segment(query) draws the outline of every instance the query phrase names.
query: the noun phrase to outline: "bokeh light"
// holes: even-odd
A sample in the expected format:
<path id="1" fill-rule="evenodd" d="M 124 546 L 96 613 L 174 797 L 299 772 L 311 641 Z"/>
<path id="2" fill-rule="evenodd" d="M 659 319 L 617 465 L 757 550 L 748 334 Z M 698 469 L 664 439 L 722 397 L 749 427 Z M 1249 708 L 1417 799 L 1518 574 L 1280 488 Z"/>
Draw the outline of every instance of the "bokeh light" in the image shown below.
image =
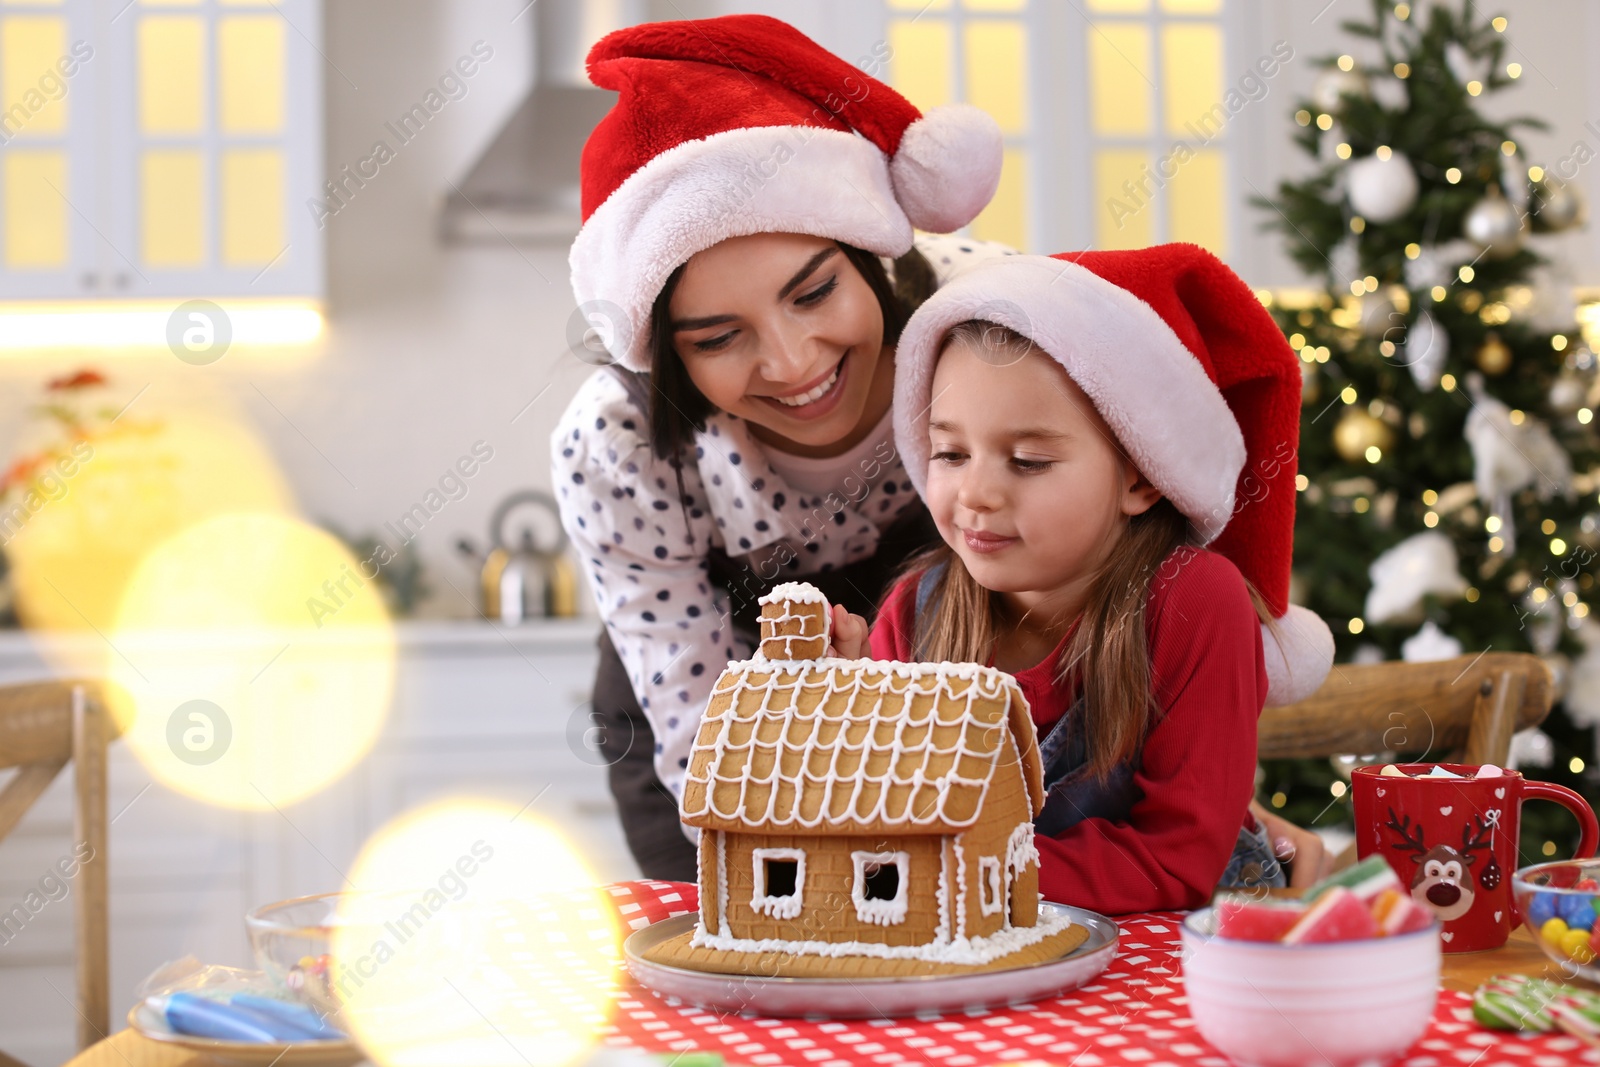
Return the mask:
<path id="1" fill-rule="evenodd" d="M 114 624 L 106 635 L 109 703 L 130 747 L 157 779 L 181 792 L 220 806 L 260 810 L 285 807 L 329 785 L 366 754 L 380 731 L 393 694 L 394 632 L 376 585 L 344 546 L 330 535 L 289 516 L 257 512 L 217 516 L 189 526 L 150 549 L 130 577 Z"/>
<path id="2" fill-rule="evenodd" d="M 372 1059 L 383 1067 L 472 1064 L 476 1067 L 539 1067 L 570 1063 L 592 1047 L 607 1019 L 619 971 L 619 926 L 615 910 L 574 848 L 551 828 L 507 803 L 456 799 L 434 803 L 397 818 L 368 841 L 349 876 L 357 890 L 343 897 L 332 936 L 330 977 L 343 1008 L 340 1019 Z"/>
<path id="3" fill-rule="evenodd" d="M 177 413 L 146 420 L 135 409 L 87 440 L 91 451 L 60 484 L 59 494 L 34 513 L 5 546 L 11 559 L 17 609 L 23 626 L 38 630 L 108 630 L 114 623 L 120 599 L 133 572 L 156 545 L 189 526 L 214 516 L 239 511 L 286 511 L 292 508 L 292 494 L 266 450 L 238 424 L 196 413 Z"/>

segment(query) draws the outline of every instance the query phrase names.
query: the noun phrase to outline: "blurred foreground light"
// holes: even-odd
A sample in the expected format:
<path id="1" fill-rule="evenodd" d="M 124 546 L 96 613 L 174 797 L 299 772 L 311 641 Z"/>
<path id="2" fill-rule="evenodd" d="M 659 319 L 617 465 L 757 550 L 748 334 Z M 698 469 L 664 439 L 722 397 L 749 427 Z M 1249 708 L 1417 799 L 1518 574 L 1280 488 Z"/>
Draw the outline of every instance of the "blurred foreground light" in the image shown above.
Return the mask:
<path id="1" fill-rule="evenodd" d="M 619 973 L 620 927 L 610 900 L 570 843 L 548 826 L 508 803 L 457 799 L 435 803 L 399 817 L 368 840 L 349 875 L 356 890 L 342 900 L 331 946 L 330 980 L 343 1007 L 341 1018 L 372 1060 L 385 1067 L 471 1064 L 475 1067 L 540 1067 L 570 1063 L 592 1048 L 607 1021 Z"/>
<path id="2" fill-rule="evenodd" d="M 161 542 L 189 526 L 224 513 L 286 511 L 294 507 L 291 493 L 267 450 L 237 423 L 219 417 L 180 412 L 147 419 L 137 407 L 87 439 L 70 476 L 58 478 L 32 514 L 0 514 L 0 536 L 6 536 L 18 613 L 24 627 L 39 630 L 108 630 L 115 624 L 118 604 L 130 577 L 143 558 Z M 64 669 L 99 670 L 99 662 L 56 665 Z"/>
<path id="3" fill-rule="evenodd" d="M 0 306 L 0 352 L 24 352 L 42 349 L 168 349 L 168 324 L 178 300 L 140 301 L 9 303 Z M 230 322 L 233 345 L 241 347 L 299 345 L 310 343 L 322 335 L 324 320 L 319 306 L 301 300 L 225 300 L 222 306 Z"/>
<path id="4" fill-rule="evenodd" d="M 133 751 L 155 777 L 180 792 L 218 806 L 260 810 L 285 807 L 325 788 L 365 755 L 378 735 L 390 704 L 395 656 L 393 630 L 368 561 L 358 561 L 331 535 L 284 515 L 240 512 L 208 519 L 179 532 L 151 550 L 129 580 L 114 628 L 106 635 L 110 704 Z"/>

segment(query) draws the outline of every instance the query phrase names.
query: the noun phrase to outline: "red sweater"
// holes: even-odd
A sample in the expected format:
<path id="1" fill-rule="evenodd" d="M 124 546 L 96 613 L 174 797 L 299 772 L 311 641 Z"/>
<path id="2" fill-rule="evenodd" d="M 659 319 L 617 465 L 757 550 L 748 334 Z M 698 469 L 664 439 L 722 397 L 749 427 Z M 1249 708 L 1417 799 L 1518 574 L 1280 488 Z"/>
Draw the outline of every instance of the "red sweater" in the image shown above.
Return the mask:
<path id="1" fill-rule="evenodd" d="M 1181 548 L 1168 557 L 1152 580 L 1146 611 L 1146 636 L 1151 655 L 1152 690 L 1160 710 L 1148 733 L 1133 780 L 1142 794 L 1126 823 L 1086 818 L 1054 838 L 1036 837 L 1041 857 L 1040 888 L 1047 899 L 1109 914 L 1198 907 L 1208 901 L 1232 853 L 1240 827 L 1256 825 L 1247 808 L 1254 791 L 1257 720 L 1268 692 L 1260 625 L 1241 574 L 1229 560 L 1209 551 Z M 873 658 L 911 662 L 912 625 L 917 575 L 898 582 L 886 598 L 869 637 Z M 1071 706 L 1078 692 L 1054 681 L 1060 646 L 1039 664 L 1015 674 L 1041 738 Z"/>

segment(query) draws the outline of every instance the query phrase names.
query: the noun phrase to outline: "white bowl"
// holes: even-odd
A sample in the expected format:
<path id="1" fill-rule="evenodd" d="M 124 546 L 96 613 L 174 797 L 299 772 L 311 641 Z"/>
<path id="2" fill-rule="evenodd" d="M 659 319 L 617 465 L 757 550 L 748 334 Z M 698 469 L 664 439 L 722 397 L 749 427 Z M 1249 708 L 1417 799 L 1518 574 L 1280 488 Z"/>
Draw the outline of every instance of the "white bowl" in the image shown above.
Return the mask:
<path id="1" fill-rule="evenodd" d="M 1184 981 L 1189 1009 L 1202 1036 L 1237 1063 L 1249 1067 L 1331 1067 L 1392 1059 L 1422 1037 L 1434 1012 L 1439 984 L 1441 952 L 1438 923 L 1412 933 L 1366 940 L 1297 945 L 1216 937 L 1211 907 L 1188 915 L 1182 927 Z"/>

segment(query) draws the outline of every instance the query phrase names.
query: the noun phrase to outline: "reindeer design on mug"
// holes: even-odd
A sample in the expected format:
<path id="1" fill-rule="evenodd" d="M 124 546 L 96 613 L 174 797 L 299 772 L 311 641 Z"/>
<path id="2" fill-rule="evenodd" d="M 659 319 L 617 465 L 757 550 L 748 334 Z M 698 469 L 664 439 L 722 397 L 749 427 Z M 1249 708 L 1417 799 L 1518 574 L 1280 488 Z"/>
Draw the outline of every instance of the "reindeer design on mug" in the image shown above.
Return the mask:
<path id="1" fill-rule="evenodd" d="M 1410 894 L 1417 901 L 1430 907 L 1444 923 L 1467 914 L 1477 895 L 1477 886 L 1471 867 L 1478 859 L 1478 853 L 1489 851 L 1490 824 L 1478 815 L 1474 815 L 1477 829 L 1465 825 L 1462 830 L 1462 843 L 1460 849 L 1447 845 L 1426 846 L 1422 825 L 1418 824 L 1412 833 L 1410 816 L 1398 817 L 1391 806 L 1387 826 L 1398 834 L 1402 841 L 1390 845 L 1395 850 L 1413 852 L 1417 867 L 1410 884 Z"/>

